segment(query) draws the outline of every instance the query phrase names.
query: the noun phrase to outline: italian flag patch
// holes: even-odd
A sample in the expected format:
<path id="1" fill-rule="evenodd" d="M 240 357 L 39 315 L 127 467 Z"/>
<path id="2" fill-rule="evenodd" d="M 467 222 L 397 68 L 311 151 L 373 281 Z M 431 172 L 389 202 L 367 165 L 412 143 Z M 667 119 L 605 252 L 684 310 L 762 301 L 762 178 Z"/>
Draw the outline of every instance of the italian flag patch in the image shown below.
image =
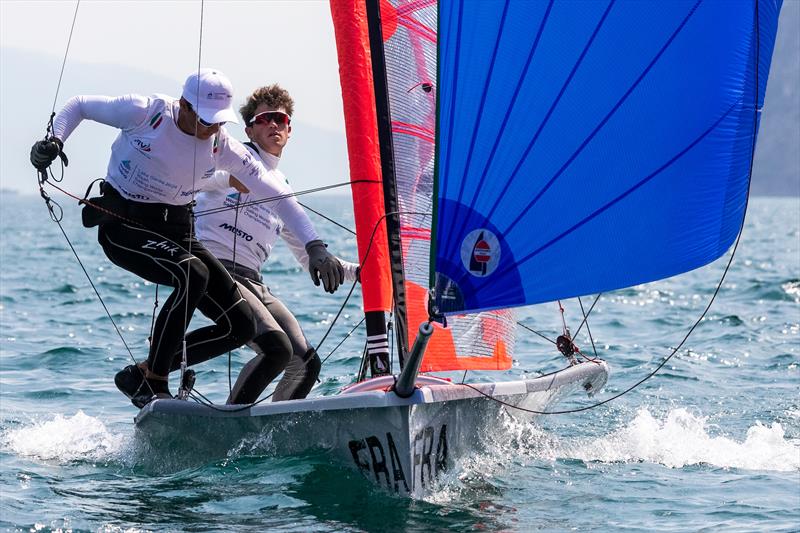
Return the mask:
<path id="1" fill-rule="evenodd" d="M 156 129 L 161 123 L 163 119 L 162 113 L 158 111 L 158 113 L 154 115 L 150 121 L 150 125 L 152 129 Z"/>

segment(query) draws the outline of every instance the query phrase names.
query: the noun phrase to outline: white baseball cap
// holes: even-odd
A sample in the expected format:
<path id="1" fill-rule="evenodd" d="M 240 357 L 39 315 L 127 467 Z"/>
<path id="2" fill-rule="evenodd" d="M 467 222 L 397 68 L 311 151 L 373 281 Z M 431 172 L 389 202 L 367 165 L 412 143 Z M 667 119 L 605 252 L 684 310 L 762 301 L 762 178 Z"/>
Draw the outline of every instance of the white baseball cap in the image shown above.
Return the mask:
<path id="1" fill-rule="evenodd" d="M 216 69 L 210 68 L 202 68 L 190 75 L 186 80 L 183 87 L 182 97 L 189 102 L 199 117 L 206 122 L 211 123 L 231 122 L 238 123 L 236 115 L 232 107 L 233 103 L 233 90 L 231 82 L 223 73 Z"/>

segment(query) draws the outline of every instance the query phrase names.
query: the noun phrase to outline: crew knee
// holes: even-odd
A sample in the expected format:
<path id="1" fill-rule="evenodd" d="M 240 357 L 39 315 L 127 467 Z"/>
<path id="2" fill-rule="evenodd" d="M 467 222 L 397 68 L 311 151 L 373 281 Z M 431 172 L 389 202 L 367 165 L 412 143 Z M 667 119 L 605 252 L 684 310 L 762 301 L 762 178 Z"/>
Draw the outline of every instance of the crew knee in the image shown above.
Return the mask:
<path id="1" fill-rule="evenodd" d="M 273 364 L 280 364 L 280 368 L 284 368 L 288 364 L 292 354 L 292 347 L 288 336 L 282 331 L 270 331 L 255 338 L 252 342 L 257 345 L 260 352 L 268 357 Z"/>
<path id="2" fill-rule="evenodd" d="M 308 351 L 313 353 L 310 359 L 308 359 L 306 364 L 307 368 L 307 375 L 315 381 L 318 377 L 320 373 L 321 369 L 321 361 L 318 355 L 315 350 L 312 349 Z"/>

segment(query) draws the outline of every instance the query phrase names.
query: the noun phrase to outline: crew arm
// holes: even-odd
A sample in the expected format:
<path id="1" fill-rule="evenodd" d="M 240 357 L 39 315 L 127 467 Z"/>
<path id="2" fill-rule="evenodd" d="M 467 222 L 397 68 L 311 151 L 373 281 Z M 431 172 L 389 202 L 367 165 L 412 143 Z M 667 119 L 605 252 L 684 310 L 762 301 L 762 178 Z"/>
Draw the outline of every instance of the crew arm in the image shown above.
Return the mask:
<path id="1" fill-rule="evenodd" d="M 301 242 L 293 232 L 288 228 L 284 227 L 281 232 L 280 235 L 286 243 L 289 248 L 296 259 L 302 266 L 305 271 L 308 271 L 309 263 L 308 255 L 305 249 L 305 243 Z"/>
<path id="2" fill-rule="evenodd" d="M 298 262 L 302 265 L 304 270 L 308 271 L 309 265 L 309 259 L 305 247 L 290 229 L 284 228 L 281 232 L 281 236 L 284 240 L 292 252 Z M 354 281 L 357 279 L 359 264 L 349 262 L 337 257 L 343 268 L 345 280 L 350 281 Z"/>
<path id="3" fill-rule="evenodd" d="M 270 206 L 278 215 L 284 223 L 285 227 L 292 231 L 303 244 L 319 239 L 318 235 L 306 213 L 296 200 L 290 187 L 285 183 L 281 181 L 275 171 L 268 170 L 238 141 L 224 134 L 220 147 L 219 167 L 233 174 L 250 192 L 256 199 L 281 198 L 270 202 Z"/>
<path id="4" fill-rule="evenodd" d="M 212 177 L 201 181 L 200 186 L 200 191 L 212 191 L 232 188 L 231 187 L 230 180 L 231 175 L 229 172 L 217 170 Z"/>
<path id="5" fill-rule="evenodd" d="M 149 107 L 149 98 L 138 95 L 131 94 L 117 97 L 99 96 L 76 96 L 69 99 L 55 118 L 53 124 L 53 135 L 64 143 L 81 121 L 87 119 L 121 129 L 128 129 L 139 125 L 146 119 Z"/>

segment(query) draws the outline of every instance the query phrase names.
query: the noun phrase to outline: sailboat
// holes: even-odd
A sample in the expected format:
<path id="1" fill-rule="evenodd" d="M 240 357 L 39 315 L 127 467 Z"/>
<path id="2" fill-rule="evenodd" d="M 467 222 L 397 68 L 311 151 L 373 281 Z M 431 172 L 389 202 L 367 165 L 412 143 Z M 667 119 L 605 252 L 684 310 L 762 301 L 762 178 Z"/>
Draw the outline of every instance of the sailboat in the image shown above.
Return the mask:
<path id="1" fill-rule="evenodd" d="M 703 266 L 725 254 L 740 233 L 746 210 L 754 150 L 780 8 L 780 0 L 629 2 L 612 0 L 584 3 L 543 1 L 331 0 L 346 122 L 368 349 L 359 381 L 335 395 L 249 406 L 212 406 L 180 400 L 154 400 L 135 417 L 137 430 L 149 435 L 162 434 L 225 450 L 249 436 L 268 437 L 274 451 L 289 454 L 320 447 L 391 492 L 416 496 L 430 490 L 456 457 L 471 451 L 505 414 L 528 421 L 572 393 L 598 393 L 608 381 L 609 364 L 597 358 L 577 361 L 569 334 L 558 340 L 567 368 L 538 378 L 503 382 L 458 383 L 433 375 L 439 371 L 508 370 L 514 359 L 514 308 L 613 290 L 673 276 Z M 392 372 L 387 336 L 394 335 L 398 368 Z"/>

